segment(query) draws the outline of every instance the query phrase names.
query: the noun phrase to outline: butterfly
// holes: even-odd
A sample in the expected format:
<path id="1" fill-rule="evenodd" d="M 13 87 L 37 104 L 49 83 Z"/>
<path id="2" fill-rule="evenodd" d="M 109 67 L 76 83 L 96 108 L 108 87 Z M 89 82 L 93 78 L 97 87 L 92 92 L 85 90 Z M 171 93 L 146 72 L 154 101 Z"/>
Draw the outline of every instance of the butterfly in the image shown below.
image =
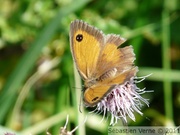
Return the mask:
<path id="1" fill-rule="evenodd" d="M 105 97 L 106 97 L 115 86 L 122 84 L 129 80 L 129 79 L 137 74 L 138 68 L 134 65 L 135 55 L 133 51 L 133 46 L 120 47 L 125 41 L 125 39 L 115 34 L 109 34 L 105 35 L 102 31 L 96 28 L 81 20 L 74 20 L 70 25 L 70 46 L 72 55 L 77 69 L 80 75 L 84 82 L 83 99 L 85 106 L 93 107 Z"/>

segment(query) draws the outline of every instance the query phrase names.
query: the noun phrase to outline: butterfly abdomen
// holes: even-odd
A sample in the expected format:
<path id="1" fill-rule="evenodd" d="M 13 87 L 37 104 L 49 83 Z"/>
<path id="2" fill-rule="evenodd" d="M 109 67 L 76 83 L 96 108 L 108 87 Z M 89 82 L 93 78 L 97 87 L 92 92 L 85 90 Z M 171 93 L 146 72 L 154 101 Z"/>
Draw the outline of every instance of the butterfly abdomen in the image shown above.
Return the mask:
<path id="1" fill-rule="evenodd" d="M 104 73 L 104 74 L 97 78 L 94 78 L 90 80 L 86 80 L 85 83 L 85 88 L 87 88 L 93 86 L 93 85 L 99 83 L 97 82 L 101 82 L 109 78 L 113 78 L 116 74 L 117 73 L 117 69 L 115 68 L 114 68 L 110 70 Z"/>
<path id="2" fill-rule="evenodd" d="M 99 80 L 100 82 L 107 79 L 107 78 L 111 78 L 115 76 L 117 72 L 117 69 L 115 68 L 112 69 L 106 72 L 98 78 L 96 79 L 97 83 Z"/>

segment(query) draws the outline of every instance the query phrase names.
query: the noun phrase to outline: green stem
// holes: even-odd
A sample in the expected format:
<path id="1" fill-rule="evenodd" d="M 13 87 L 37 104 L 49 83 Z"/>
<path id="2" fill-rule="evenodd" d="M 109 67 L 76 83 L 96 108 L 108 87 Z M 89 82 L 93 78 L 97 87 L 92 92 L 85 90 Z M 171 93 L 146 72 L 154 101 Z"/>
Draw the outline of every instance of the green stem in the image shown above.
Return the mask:
<path id="1" fill-rule="evenodd" d="M 85 135 L 85 124 L 80 124 L 84 122 L 84 113 L 81 100 L 82 96 L 81 98 L 81 92 L 82 88 L 81 79 L 75 66 L 74 64 L 74 73 L 75 79 L 76 95 L 76 105 L 78 109 L 77 112 L 77 116 L 76 114 L 77 118 L 78 123 L 77 121 L 77 123 L 79 127 L 79 129 L 77 131 L 79 135 Z"/>
<path id="2" fill-rule="evenodd" d="M 170 52 L 170 21 L 168 8 L 169 2 L 170 1 L 166 0 L 164 2 L 164 9 L 162 13 L 162 47 L 163 63 L 163 70 L 169 71 L 170 70 L 171 70 Z M 170 80 L 164 79 L 163 83 L 164 91 L 164 96 L 165 110 L 165 114 L 168 119 L 173 120 L 173 115 L 172 98 L 172 85 Z"/>

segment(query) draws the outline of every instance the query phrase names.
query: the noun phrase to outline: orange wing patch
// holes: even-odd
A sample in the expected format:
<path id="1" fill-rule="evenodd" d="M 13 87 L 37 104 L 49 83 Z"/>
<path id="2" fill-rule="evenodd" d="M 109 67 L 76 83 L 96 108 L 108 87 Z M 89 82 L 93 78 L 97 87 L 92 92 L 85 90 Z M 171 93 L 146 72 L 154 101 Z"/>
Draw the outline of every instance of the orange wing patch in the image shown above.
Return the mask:
<path id="1" fill-rule="evenodd" d="M 94 86 L 86 89 L 84 93 L 84 103 L 89 106 L 92 107 L 98 103 L 104 96 L 105 92 L 107 92 L 110 88 L 112 86 L 108 85 L 103 85 L 99 86 Z"/>
<path id="2" fill-rule="evenodd" d="M 96 69 L 96 67 L 98 59 L 99 54 L 101 49 L 100 46 L 100 42 L 94 37 L 85 32 L 78 30 L 75 34 L 74 39 L 73 37 L 74 46 L 73 50 L 74 52 L 74 58 L 75 56 L 77 66 L 78 66 L 81 73 L 85 79 L 90 78 Z M 82 34 L 83 38 L 84 39 L 80 42 L 76 41 L 76 37 L 78 34 Z M 91 43 L 88 42 L 91 41 Z"/>
<path id="3" fill-rule="evenodd" d="M 101 52 L 97 67 L 97 69 L 95 73 L 95 76 L 99 76 L 98 77 L 109 70 L 113 69 L 111 68 L 116 68 L 120 71 L 118 72 L 122 72 L 126 69 L 127 71 L 127 68 L 132 68 L 133 62 L 135 58 L 134 55 L 133 50 L 131 46 L 129 46 L 122 48 L 118 48 L 121 44 L 125 42 L 125 39 L 122 38 L 116 35 L 107 35 L 106 39 L 106 43 Z"/>
<path id="4" fill-rule="evenodd" d="M 70 37 L 71 51 L 73 55 L 73 58 L 76 64 L 76 68 L 77 67 L 80 74 L 84 81 L 85 80 L 93 78 L 93 73 L 94 73 L 96 69 L 99 56 L 100 53 L 103 45 L 104 43 L 104 36 L 102 32 L 91 26 L 86 24 L 87 23 L 77 20 L 71 24 L 70 33 Z"/>

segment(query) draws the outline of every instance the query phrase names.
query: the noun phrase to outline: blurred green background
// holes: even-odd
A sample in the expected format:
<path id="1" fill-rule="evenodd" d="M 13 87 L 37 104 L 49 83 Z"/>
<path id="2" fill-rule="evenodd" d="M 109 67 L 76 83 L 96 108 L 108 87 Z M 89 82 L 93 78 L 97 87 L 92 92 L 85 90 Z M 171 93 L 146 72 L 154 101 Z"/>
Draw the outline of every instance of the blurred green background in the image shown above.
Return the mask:
<path id="1" fill-rule="evenodd" d="M 119 34 L 128 39 L 125 45 L 133 45 L 136 56 L 136 64 L 139 68 L 138 76 L 144 76 L 152 73 L 152 75 L 138 85 L 141 88 L 146 87 L 147 90 L 154 90 L 154 92 L 144 94 L 143 97 L 149 99 L 150 107 L 145 106 L 142 108 L 143 116 L 136 114 L 136 123 L 128 119 L 128 125 L 133 126 L 176 126 L 180 125 L 180 32 L 180 0 L 82 0 L 0 0 L 0 97 L 0 135 L 8 132 L 26 135 L 32 133 L 32 134 L 45 135 L 47 130 L 54 135 L 58 135 L 60 127 L 64 126 L 67 114 L 69 114 L 68 130 L 72 130 L 75 126 L 80 125 L 75 134 L 82 135 L 86 134 L 88 135 L 95 134 L 102 135 L 107 134 L 107 129 L 109 125 L 109 121 L 104 121 L 99 125 L 102 115 L 90 115 L 85 125 L 83 124 L 84 116 L 88 113 L 88 109 L 82 109 L 83 114 L 79 112 L 79 98 L 81 87 L 78 76 L 74 75 L 72 58 L 69 45 L 69 28 L 70 22 L 76 19 L 81 19 L 100 29 L 106 34 L 111 33 Z"/>

